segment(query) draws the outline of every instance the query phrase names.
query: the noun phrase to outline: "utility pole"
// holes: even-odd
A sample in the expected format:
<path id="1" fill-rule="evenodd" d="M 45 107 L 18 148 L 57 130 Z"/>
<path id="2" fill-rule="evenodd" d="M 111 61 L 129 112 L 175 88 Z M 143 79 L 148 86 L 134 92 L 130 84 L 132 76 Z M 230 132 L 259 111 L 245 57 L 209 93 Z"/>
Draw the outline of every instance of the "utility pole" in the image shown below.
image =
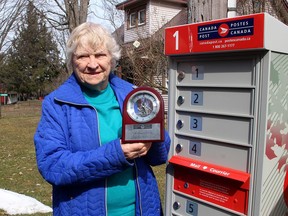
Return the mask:
<path id="1" fill-rule="evenodd" d="M 192 23 L 192 1 L 194 0 L 188 0 L 188 14 L 187 12 L 188 19 L 188 23 Z"/>

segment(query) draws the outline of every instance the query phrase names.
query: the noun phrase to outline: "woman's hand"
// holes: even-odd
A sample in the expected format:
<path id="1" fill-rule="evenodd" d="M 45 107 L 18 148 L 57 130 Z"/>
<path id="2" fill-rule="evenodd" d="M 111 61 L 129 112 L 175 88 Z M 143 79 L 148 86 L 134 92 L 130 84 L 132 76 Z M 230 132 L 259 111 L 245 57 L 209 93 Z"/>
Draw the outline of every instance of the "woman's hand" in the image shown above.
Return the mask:
<path id="1" fill-rule="evenodd" d="M 124 153 L 125 157 L 127 160 L 131 160 L 142 156 L 145 156 L 149 150 L 152 144 L 151 142 L 146 142 L 148 143 L 121 143 L 121 146 Z"/>

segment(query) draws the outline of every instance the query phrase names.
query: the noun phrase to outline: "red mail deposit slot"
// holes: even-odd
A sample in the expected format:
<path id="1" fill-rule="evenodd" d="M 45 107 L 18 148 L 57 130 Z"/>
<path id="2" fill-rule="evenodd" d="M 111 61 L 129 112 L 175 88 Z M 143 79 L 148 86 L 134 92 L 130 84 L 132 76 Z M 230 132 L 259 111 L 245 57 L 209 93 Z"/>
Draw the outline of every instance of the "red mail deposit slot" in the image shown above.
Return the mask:
<path id="1" fill-rule="evenodd" d="M 183 193 L 192 197 L 195 197 L 204 201 L 216 204 L 225 208 L 245 214 L 247 214 L 248 206 L 249 184 L 250 174 L 245 172 L 236 170 L 229 168 L 203 162 L 179 156 L 174 156 L 168 161 L 175 167 L 174 172 L 174 190 Z"/>

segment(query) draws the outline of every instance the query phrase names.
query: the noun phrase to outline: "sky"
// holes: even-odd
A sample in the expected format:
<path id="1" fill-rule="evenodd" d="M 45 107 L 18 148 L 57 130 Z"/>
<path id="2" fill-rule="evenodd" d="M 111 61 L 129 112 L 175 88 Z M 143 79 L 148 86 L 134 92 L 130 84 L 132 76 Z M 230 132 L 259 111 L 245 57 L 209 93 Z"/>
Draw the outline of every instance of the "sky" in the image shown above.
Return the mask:
<path id="1" fill-rule="evenodd" d="M 0 209 L 4 210 L 8 215 L 30 214 L 41 213 L 48 213 L 52 212 L 52 208 L 43 204 L 34 198 L 25 195 L 2 189 L 0 189 Z"/>
<path id="2" fill-rule="evenodd" d="M 110 31 L 112 32 L 116 30 L 115 29 L 111 24 L 112 23 L 104 19 L 108 15 L 104 13 L 109 13 L 112 11 L 105 11 L 103 8 L 102 1 L 96 0 L 92 0 L 90 3 L 90 7 L 91 12 L 88 16 L 88 21 L 92 21 L 103 25 L 104 26 Z M 118 20 L 119 19 L 116 19 L 114 20 L 117 26 L 120 27 L 122 23 L 122 19 L 120 23 Z M 120 13 L 123 11 L 118 11 L 116 12 Z M 118 1 L 121 2 L 123 2 L 123 0 Z"/>

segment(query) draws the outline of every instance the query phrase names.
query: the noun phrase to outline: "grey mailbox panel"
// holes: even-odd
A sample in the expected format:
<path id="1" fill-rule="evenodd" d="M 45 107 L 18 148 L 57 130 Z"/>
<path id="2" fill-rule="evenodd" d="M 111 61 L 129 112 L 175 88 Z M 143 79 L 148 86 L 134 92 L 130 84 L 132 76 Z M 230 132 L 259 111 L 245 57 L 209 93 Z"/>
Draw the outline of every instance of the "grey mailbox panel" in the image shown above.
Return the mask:
<path id="1" fill-rule="evenodd" d="M 174 141 L 175 145 L 175 149 L 176 155 L 182 156 L 188 158 L 199 160 L 206 162 L 239 170 L 246 172 L 248 172 L 248 169 L 250 161 L 250 147 L 224 143 L 206 140 L 204 139 L 199 139 L 191 137 L 176 135 Z"/>
<path id="2" fill-rule="evenodd" d="M 179 62 L 177 69 L 178 73 L 184 72 L 184 78 L 178 79 L 177 85 L 189 85 L 187 86 L 196 85 L 209 85 L 218 86 L 216 85 L 225 86 L 250 86 L 254 85 L 254 79 L 253 75 L 254 69 L 253 59 L 249 59 L 229 60 L 230 61 L 225 60 L 201 61 Z"/>
<path id="3" fill-rule="evenodd" d="M 217 141 L 230 142 L 242 144 L 246 145 L 251 144 L 252 128 L 252 120 L 248 118 L 243 118 L 227 116 L 221 116 L 195 113 L 191 112 L 184 112 L 176 111 L 176 133 L 179 134 L 191 136 L 192 135 L 196 137 L 201 138 L 212 139 Z"/>
<path id="4" fill-rule="evenodd" d="M 205 204 L 205 203 L 194 200 L 190 198 L 185 197 L 180 194 L 174 192 L 173 194 L 173 198 L 172 215 L 175 216 L 181 215 L 184 216 L 212 216 L 236 216 L 240 214 L 235 214 L 231 212 L 227 211 L 214 207 L 214 208 L 210 205 Z"/>
<path id="5" fill-rule="evenodd" d="M 185 110 L 190 111 L 209 112 L 220 113 L 230 115 L 246 115 L 248 116 L 253 114 L 253 108 L 252 104 L 253 94 L 253 89 L 242 89 L 226 88 L 222 89 L 218 88 L 203 88 L 199 87 L 195 88 L 183 87 L 178 87 L 177 96 L 177 109 Z"/>

